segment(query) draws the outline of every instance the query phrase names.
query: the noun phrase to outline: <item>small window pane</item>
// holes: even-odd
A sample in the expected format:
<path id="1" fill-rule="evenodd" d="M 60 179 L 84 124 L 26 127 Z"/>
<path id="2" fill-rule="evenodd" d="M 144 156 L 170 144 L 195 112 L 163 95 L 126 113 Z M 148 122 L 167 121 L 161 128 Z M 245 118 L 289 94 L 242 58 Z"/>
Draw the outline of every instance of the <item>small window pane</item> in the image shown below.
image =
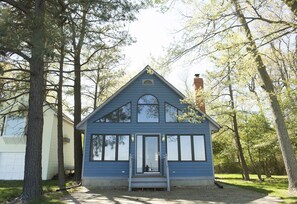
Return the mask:
<path id="1" fill-rule="evenodd" d="M 129 136 L 127 135 L 122 135 L 124 136 L 119 136 L 118 139 L 118 160 L 129 160 Z"/>
<path id="2" fill-rule="evenodd" d="M 151 95 L 145 95 L 143 96 L 139 99 L 138 104 L 158 104 L 158 102 L 157 98 Z"/>
<path id="3" fill-rule="evenodd" d="M 138 122 L 159 122 L 159 110 L 158 105 L 138 105 Z"/>
<path id="4" fill-rule="evenodd" d="M 118 122 L 118 111 L 117 110 L 110 113 L 107 115 L 106 114 L 105 120 L 106 118 L 106 122 Z"/>
<path id="5" fill-rule="evenodd" d="M 102 155 L 103 139 L 103 135 L 92 135 L 92 142 L 91 140 L 92 148 L 92 152 L 91 159 L 94 160 L 102 160 Z"/>
<path id="6" fill-rule="evenodd" d="M 191 136 L 180 136 L 180 144 L 181 160 L 184 161 L 191 161 L 192 159 L 192 151 L 191 140 Z"/>
<path id="7" fill-rule="evenodd" d="M 103 118 L 101 118 L 94 122 L 104 123 L 106 120 L 106 119 L 104 116 Z"/>
<path id="8" fill-rule="evenodd" d="M 165 104 L 165 111 L 166 113 L 165 117 L 166 122 L 177 122 L 177 114 L 178 109 L 173 106 L 169 105 L 170 104 Z"/>
<path id="9" fill-rule="evenodd" d="M 137 160 L 137 173 L 142 173 L 143 171 L 143 136 L 141 135 L 137 135 L 137 141 L 136 139 L 137 145 L 137 156 L 136 154 Z"/>
<path id="10" fill-rule="evenodd" d="M 116 144 L 116 136 L 114 135 L 106 135 L 105 138 L 105 145 L 104 156 L 104 160 L 115 160 Z"/>
<path id="11" fill-rule="evenodd" d="M 206 160 L 205 151 L 205 145 L 204 136 L 202 135 L 198 135 L 200 136 L 193 136 L 194 144 L 194 154 L 195 160 L 200 161 L 204 161 Z"/>
<path id="12" fill-rule="evenodd" d="M 131 122 L 131 103 L 130 103 L 126 104 L 127 105 L 121 107 L 119 110 L 119 122 Z"/>
<path id="13" fill-rule="evenodd" d="M 173 161 L 177 161 L 178 159 L 178 136 L 167 136 L 167 150 L 168 160 Z"/>
<path id="14" fill-rule="evenodd" d="M 6 119 L 4 131 L 3 135 L 8 136 L 20 136 L 24 135 L 24 133 L 26 121 L 25 117 L 21 116 L 17 116 L 9 115 L 11 116 L 7 116 Z"/>

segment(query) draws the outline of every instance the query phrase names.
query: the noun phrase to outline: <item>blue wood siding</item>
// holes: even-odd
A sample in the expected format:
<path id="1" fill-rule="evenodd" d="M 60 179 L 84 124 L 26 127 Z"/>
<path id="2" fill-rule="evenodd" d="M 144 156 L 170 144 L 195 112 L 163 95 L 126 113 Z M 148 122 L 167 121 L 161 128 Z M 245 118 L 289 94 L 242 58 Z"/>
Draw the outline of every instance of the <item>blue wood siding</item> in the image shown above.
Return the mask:
<path id="1" fill-rule="evenodd" d="M 110 162 L 90 161 L 90 139 L 92 134 L 122 134 L 135 135 L 138 133 L 149 134 L 157 133 L 161 135 L 172 134 L 201 134 L 205 135 L 206 149 L 206 156 L 207 160 L 204 162 L 169 162 L 170 174 L 173 177 L 184 177 L 193 176 L 198 177 L 213 176 L 213 164 L 211 152 L 209 121 L 205 121 L 201 124 L 181 123 L 165 123 L 165 103 L 169 103 L 180 109 L 186 108 L 184 104 L 180 104 L 180 96 L 161 80 L 154 75 L 150 75 L 145 72 L 123 90 L 107 104 L 103 107 L 87 121 L 86 136 L 85 140 L 84 155 L 83 177 L 128 177 L 128 162 Z M 137 123 L 137 102 L 139 98 L 146 94 L 151 94 L 158 98 L 159 104 L 159 123 Z M 131 102 L 132 106 L 132 119 L 131 123 L 93 123 L 98 119 L 129 102 Z M 162 159 L 166 153 L 166 143 L 162 141 L 160 137 L 160 142 L 161 157 Z M 154 79 L 154 85 L 142 85 L 142 79 Z M 130 142 L 130 151 L 135 159 L 135 142 Z M 163 158 L 161 162 L 161 170 L 162 168 Z"/>

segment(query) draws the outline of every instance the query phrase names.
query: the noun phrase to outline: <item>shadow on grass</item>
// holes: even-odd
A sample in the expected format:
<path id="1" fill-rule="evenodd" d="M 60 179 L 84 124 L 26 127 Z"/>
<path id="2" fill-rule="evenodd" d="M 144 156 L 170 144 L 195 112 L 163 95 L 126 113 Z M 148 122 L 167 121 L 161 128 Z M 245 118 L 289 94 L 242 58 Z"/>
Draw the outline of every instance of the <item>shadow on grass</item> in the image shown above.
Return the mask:
<path id="1" fill-rule="evenodd" d="M 273 192 L 273 191 L 262 188 L 252 186 L 246 185 L 235 184 L 229 183 L 226 182 L 226 184 L 224 181 L 220 181 L 219 183 L 224 186 L 225 185 L 227 185 L 235 187 L 242 188 L 248 190 L 254 191 L 260 193 L 264 193 L 262 194 L 268 195 Z"/>
<path id="2" fill-rule="evenodd" d="M 52 203 L 61 204 L 65 204 L 65 202 L 61 201 L 60 198 L 63 197 L 68 196 L 71 194 L 67 191 L 54 191 L 52 192 L 48 192 L 44 194 L 41 198 L 31 201 L 30 204 L 41 204 L 39 203 L 46 204 Z"/>

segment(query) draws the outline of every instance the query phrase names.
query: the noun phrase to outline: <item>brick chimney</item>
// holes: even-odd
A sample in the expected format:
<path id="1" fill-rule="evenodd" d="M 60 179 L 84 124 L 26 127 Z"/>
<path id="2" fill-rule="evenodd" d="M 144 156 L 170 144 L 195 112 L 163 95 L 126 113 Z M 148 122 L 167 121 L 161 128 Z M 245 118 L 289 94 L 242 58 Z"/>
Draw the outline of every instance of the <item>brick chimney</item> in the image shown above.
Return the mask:
<path id="1" fill-rule="evenodd" d="M 198 76 L 200 76 L 199 74 L 195 74 L 194 83 L 193 83 L 195 91 L 195 101 L 197 106 L 202 112 L 206 113 L 204 100 L 203 95 L 203 79 Z"/>

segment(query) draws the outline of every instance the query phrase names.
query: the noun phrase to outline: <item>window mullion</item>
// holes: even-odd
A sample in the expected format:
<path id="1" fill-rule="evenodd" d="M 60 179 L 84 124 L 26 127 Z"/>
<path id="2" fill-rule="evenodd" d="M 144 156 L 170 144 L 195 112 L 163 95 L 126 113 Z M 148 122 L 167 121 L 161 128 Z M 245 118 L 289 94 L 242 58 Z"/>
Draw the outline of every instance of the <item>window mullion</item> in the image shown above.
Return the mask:
<path id="1" fill-rule="evenodd" d="M 116 148 L 115 155 L 116 153 L 115 157 L 115 161 L 118 161 L 118 148 L 119 140 L 119 136 L 118 135 L 114 135 L 116 136 Z"/>
<path id="2" fill-rule="evenodd" d="M 194 156 L 195 152 L 194 147 L 193 135 L 189 136 L 191 137 L 191 143 L 192 151 L 191 152 L 192 156 L 191 154 L 192 160 L 193 162 L 195 160 Z"/>
<path id="3" fill-rule="evenodd" d="M 106 135 L 101 135 L 103 136 L 102 149 L 102 161 L 106 161 L 104 160 L 105 156 L 105 139 Z"/>
<path id="4" fill-rule="evenodd" d="M 180 141 L 180 135 L 177 135 L 178 147 L 178 161 L 181 161 L 181 149 L 180 144 L 181 146 Z"/>

